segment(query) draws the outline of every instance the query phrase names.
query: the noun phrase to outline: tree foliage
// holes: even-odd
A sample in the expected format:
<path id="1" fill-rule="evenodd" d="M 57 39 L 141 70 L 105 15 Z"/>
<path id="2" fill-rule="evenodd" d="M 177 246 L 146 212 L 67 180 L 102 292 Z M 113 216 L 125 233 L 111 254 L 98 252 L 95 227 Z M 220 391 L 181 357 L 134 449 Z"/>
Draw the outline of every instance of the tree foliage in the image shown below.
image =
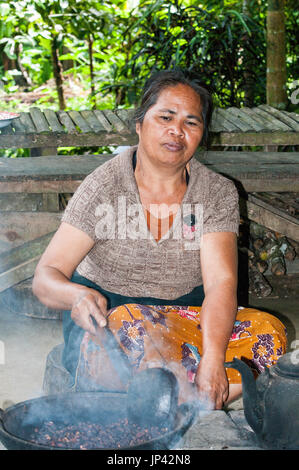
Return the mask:
<path id="1" fill-rule="evenodd" d="M 133 106 L 140 96 L 142 87 L 147 76 L 151 71 L 179 66 L 199 75 L 203 84 L 213 90 L 218 106 L 230 106 L 257 105 L 266 102 L 266 23 L 267 3 L 263 0 L 155 0 L 140 0 L 132 11 L 129 6 L 133 3 L 123 0 L 107 1 L 87 0 L 13 0 L 9 2 L 0 0 L 0 78 L 6 91 L 12 93 L 20 89 L 31 90 L 55 76 L 57 95 L 55 107 L 79 108 Z M 298 78 L 298 44 L 296 38 L 298 15 L 295 0 L 287 0 L 285 9 L 287 46 L 287 76 L 288 86 Z M 67 72 L 80 78 L 82 85 L 90 90 L 89 100 L 77 98 L 76 103 L 64 99 L 63 86 L 66 64 L 69 64 Z"/>

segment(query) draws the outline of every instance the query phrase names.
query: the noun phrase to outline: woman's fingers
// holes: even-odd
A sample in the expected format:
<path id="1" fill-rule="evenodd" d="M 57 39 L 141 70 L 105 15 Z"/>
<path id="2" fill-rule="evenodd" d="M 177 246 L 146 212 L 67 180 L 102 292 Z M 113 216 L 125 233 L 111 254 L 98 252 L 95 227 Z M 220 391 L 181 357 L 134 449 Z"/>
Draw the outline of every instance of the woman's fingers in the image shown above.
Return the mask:
<path id="1" fill-rule="evenodd" d="M 76 302 L 72 309 L 71 313 L 71 317 L 76 324 L 93 335 L 95 335 L 97 326 L 102 327 L 106 325 L 107 321 L 105 317 L 107 314 L 107 301 L 104 296 L 97 292 L 89 288 L 84 295 L 79 298 Z"/>
<path id="2" fill-rule="evenodd" d="M 215 361 L 211 359 L 206 359 L 202 358 L 196 375 L 195 382 L 196 383 L 200 401 L 202 402 L 202 405 L 208 409 L 222 409 L 223 405 L 227 398 L 228 394 L 228 383 L 225 370 L 222 361 Z"/>
<path id="3" fill-rule="evenodd" d="M 100 327 L 105 327 L 107 323 L 107 321 L 103 313 L 102 314 L 102 310 L 93 310 L 90 314 L 92 318 L 94 318 L 95 323 Z"/>
<path id="4" fill-rule="evenodd" d="M 100 294 L 100 295 L 96 297 L 96 301 L 97 305 L 100 309 L 101 313 L 104 318 L 105 319 L 108 313 L 107 308 L 107 300 L 104 296 Z M 102 326 L 105 326 L 106 322 L 105 320 L 105 324 Z"/>
<path id="5" fill-rule="evenodd" d="M 198 395 L 201 405 L 205 409 L 222 409 L 226 398 L 223 398 L 227 395 L 225 391 L 223 391 L 222 387 L 217 387 L 216 383 L 214 387 L 209 384 L 205 386 L 198 388 Z"/>

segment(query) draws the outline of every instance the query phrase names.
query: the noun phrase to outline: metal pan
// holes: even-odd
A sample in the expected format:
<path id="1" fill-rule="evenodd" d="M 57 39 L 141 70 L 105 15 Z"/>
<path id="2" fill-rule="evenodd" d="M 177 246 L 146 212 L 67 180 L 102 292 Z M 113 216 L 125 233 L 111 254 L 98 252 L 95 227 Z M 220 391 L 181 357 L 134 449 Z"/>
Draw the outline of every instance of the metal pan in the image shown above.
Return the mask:
<path id="1" fill-rule="evenodd" d="M 4 411 L 0 409 L 0 441 L 9 450 L 68 450 L 67 448 L 42 445 L 36 442 L 29 440 L 34 428 L 39 427 L 46 421 L 52 421 L 56 424 L 70 425 L 81 421 L 106 425 L 127 417 L 127 394 L 111 392 L 84 392 L 76 393 L 69 392 L 32 399 L 19 403 L 8 408 Z M 191 404 L 183 403 L 178 408 L 173 428 L 169 431 L 155 439 L 148 440 L 138 445 L 124 448 L 131 450 L 164 450 L 171 449 L 180 439 L 191 425 L 196 414 L 194 408 Z M 99 446 L 97 449 L 106 450 Z M 125 428 L 124 432 L 129 432 Z"/>

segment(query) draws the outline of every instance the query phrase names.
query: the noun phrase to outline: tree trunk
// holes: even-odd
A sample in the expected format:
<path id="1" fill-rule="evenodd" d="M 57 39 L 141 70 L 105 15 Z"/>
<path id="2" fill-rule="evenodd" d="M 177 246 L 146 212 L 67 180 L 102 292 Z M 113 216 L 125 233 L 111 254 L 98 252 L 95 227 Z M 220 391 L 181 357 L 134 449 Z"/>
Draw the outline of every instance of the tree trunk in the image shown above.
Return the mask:
<path id="1" fill-rule="evenodd" d="M 59 60 L 58 47 L 57 43 L 57 39 L 56 37 L 52 35 L 51 51 L 52 53 L 53 71 L 58 95 L 59 103 L 59 108 L 60 110 L 64 110 L 66 106 L 65 103 L 63 90 L 63 86 L 62 67 L 61 63 Z"/>
<path id="2" fill-rule="evenodd" d="M 62 61 L 62 65 L 63 71 L 66 71 L 73 68 L 74 66 L 74 61 L 70 59 L 67 59 Z M 64 44 L 62 48 L 62 53 L 63 55 L 71 53 L 70 52 L 70 51 Z"/>
<path id="3" fill-rule="evenodd" d="M 21 53 L 23 48 L 22 44 L 16 43 L 16 51 L 15 49 L 16 57 L 16 62 L 17 68 L 21 73 L 23 75 L 17 76 L 15 78 L 16 83 L 20 86 L 30 87 L 33 86 L 32 80 L 31 79 L 27 71 L 23 66 L 21 60 Z"/>
<path id="4" fill-rule="evenodd" d="M 267 104 L 279 109 L 285 109 L 287 105 L 286 80 L 286 56 L 285 31 L 284 0 L 268 0 L 267 23 Z"/>
<path id="5" fill-rule="evenodd" d="M 10 59 L 3 50 L 4 48 L 4 46 L 0 45 L 0 59 L 1 65 L 2 65 L 5 72 L 11 70 L 16 69 L 16 60 L 14 59 Z"/>
<path id="6" fill-rule="evenodd" d="M 94 77 L 93 58 L 93 38 L 90 34 L 88 40 L 89 64 L 90 72 L 91 91 L 91 95 L 92 109 L 95 109 L 96 107 L 95 89 L 94 82 Z"/>
<path id="7" fill-rule="evenodd" d="M 248 32 L 244 33 L 242 38 L 243 44 L 243 53 L 244 75 L 244 106 L 249 107 L 254 107 L 254 87 L 256 79 L 255 76 L 255 71 L 256 59 L 248 49 L 247 45 L 249 45 L 250 38 Z M 250 5 L 248 0 L 243 0 L 243 14 L 247 16 L 247 17 L 251 17 Z"/>

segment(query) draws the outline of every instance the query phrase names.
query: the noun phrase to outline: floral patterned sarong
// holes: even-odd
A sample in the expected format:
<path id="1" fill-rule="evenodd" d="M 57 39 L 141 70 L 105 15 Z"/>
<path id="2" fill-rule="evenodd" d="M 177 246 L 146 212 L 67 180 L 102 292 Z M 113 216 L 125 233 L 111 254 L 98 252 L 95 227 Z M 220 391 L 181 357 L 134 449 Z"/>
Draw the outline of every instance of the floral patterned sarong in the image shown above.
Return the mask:
<path id="1" fill-rule="evenodd" d="M 178 380 L 181 391 L 193 384 L 196 372 L 202 353 L 202 340 L 200 320 L 201 307 L 161 306 L 134 304 L 125 304 L 111 309 L 108 313 L 108 325 L 121 347 L 126 353 L 135 372 L 151 367 L 166 367 L 174 372 Z M 226 362 L 231 361 L 236 357 L 246 362 L 251 368 L 256 376 L 267 366 L 274 364 L 286 351 L 286 338 L 285 327 L 275 316 L 253 308 L 239 307 L 235 322 L 226 353 Z M 80 388 L 83 384 L 95 389 L 124 390 L 124 386 L 117 374 L 99 339 L 85 332 L 80 348 L 80 354 L 76 374 L 76 385 Z M 226 368 L 229 384 L 242 383 L 240 374 L 236 369 Z"/>

